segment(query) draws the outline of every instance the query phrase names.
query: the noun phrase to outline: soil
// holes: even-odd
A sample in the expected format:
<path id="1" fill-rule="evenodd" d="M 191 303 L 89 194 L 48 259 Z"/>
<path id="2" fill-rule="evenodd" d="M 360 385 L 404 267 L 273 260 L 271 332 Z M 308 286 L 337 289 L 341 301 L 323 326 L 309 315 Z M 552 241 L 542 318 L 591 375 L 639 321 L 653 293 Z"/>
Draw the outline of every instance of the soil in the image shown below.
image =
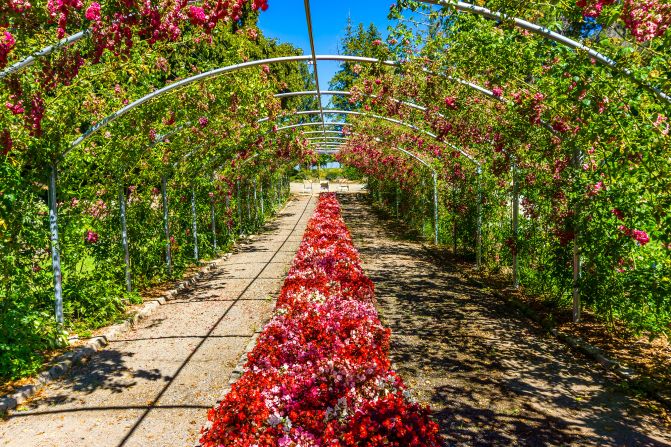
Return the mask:
<path id="1" fill-rule="evenodd" d="M 345 219 L 361 254 L 364 268 L 374 282 L 382 321 L 392 330 L 391 357 L 396 369 L 419 401 L 430 405 L 448 445 L 613 446 L 671 446 L 671 427 L 657 405 L 622 388 L 617 380 L 599 365 L 572 351 L 494 295 L 490 289 L 474 285 L 464 273 L 465 266 L 458 263 L 438 262 L 421 243 L 403 238 L 402 227 L 398 222 L 382 219 L 371 210 L 363 195 L 339 195 Z"/>
<path id="2" fill-rule="evenodd" d="M 149 318 L 111 342 L 107 348 L 94 355 L 88 363 L 73 368 L 65 378 L 51 383 L 35 396 L 12 412 L 0 424 L 0 446 L 11 446 L 194 446 L 198 442 L 201 427 L 205 425 L 207 412 L 223 395 L 232 372 L 253 335 L 270 317 L 273 307 L 273 297 L 278 293 L 316 203 L 314 196 L 293 199 L 274 221 L 266 226 L 262 234 L 239 246 L 228 260 L 219 260 L 217 269 L 209 273 L 193 288 L 156 309 Z"/>

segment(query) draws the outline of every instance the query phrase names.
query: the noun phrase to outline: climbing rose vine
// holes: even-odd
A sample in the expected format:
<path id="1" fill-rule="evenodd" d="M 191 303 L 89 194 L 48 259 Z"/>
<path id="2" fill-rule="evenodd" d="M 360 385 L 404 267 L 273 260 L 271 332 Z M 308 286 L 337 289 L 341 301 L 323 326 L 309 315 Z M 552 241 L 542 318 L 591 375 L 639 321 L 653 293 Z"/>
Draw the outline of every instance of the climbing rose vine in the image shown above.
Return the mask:
<path id="1" fill-rule="evenodd" d="M 245 372 L 217 408 L 210 410 L 208 417 L 213 426 L 203 432 L 201 442 L 204 447 L 225 446 L 364 446 L 430 447 L 442 445 L 436 424 L 429 419 L 429 410 L 411 400 L 400 377 L 391 370 L 388 352 L 390 331 L 382 326 L 376 311 L 373 285 L 360 266 L 358 254 L 340 214 L 340 208 L 334 194 L 320 195 L 319 202 L 281 292 L 274 317 L 265 328 L 245 367 Z"/>

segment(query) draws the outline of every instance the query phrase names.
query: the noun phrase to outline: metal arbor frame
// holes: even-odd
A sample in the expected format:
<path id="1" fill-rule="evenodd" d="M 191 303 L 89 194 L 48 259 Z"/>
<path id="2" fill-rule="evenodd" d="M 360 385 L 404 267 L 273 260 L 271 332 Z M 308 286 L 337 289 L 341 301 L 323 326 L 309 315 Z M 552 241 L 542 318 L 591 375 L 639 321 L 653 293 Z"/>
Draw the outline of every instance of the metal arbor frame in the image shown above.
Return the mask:
<path id="1" fill-rule="evenodd" d="M 621 70 L 616 62 L 611 58 L 584 44 L 540 25 L 512 16 L 480 6 L 457 0 L 419 0 L 420 2 L 454 9 L 461 12 L 473 14 L 497 21 L 509 21 L 516 27 L 524 29 L 544 38 L 558 43 L 574 50 L 584 52 L 600 63 L 615 70 Z M 55 44 L 47 46 L 0 72 L 0 79 L 29 67 L 39 58 L 47 56 L 53 52 L 70 45 L 90 35 L 91 30 L 87 29 L 67 37 Z M 634 82 L 644 86 L 662 100 L 671 103 L 671 96 L 660 89 L 644 81 L 638 80 L 630 70 L 625 68 L 620 71 Z M 304 0 L 306 16 L 313 57 L 314 55 L 314 43 L 309 5 L 309 0 Z"/>
<path id="2" fill-rule="evenodd" d="M 437 0 L 420 0 L 420 1 L 478 15 L 495 20 L 506 20 L 518 27 L 559 43 L 575 50 L 585 53 L 600 63 L 614 69 L 619 69 L 615 61 L 593 49 L 567 37 L 536 24 L 479 6 L 459 1 Z M 215 70 L 192 77 L 186 83 L 180 82 L 165 87 L 132 103 L 101 121 L 75 140 L 63 156 L 98 130 L 141 104 L 174 88 L 216 76 L 228 72 L 269 62 L 270 60 L 255 61 Z M 49 184 L 51 238 L 52 242 L 52 258 L 54 266 L 54 284 L 57 296 L 62 289 L 60 285 L 60 257 L 58 251 L 58 234 L 56 192 L 57 167 L 55 163 L 51 168 Z M 381 62 L 387 65 L 399 65 L 391 61 L 378 61 L 368 58 L 316 56 L 315 52 L 309 4 L 309 0 L 304 1 L 312 53 L 308 56 L 281 58 L 275 58 L 273 62 L 286 62 L 292 60 L 310 60 L 313 64 L 315 76 L 317 78 L 317 60 L 344 60 L 364 62 Z M 66 38 L 54 45 L 48 46 L 1 72 L 0 79 L 17 72 L 31 65 L 36 60 L 86 37 L 89 33 L 88 29 Z M 645 86 L 663 100 L 671 102 L 669 95 L 655 87 L 635 79 L 629 70 L 621 69 L 623 73 L 634 81 Z M 320 108 L 322 135 L 326 136 L 326 126 L 346 124 L 327 123 L 324 117 L 325 113 L 321 99 L 322 93 L 317 80 L 317 94 Z M 463 153 L 472 161 L 478 165 L 478 173 L 482 172 L 478 163 L 468 155 Z M 301 127 L 299 125 L 283 127 L 284 129 Z M 482 87 L 470 85 L 477 90 L 483 91 Z M 464 81 L 455 80 L 466 85 L 471 84 Z M 401 123 L 386 117 L 388 121 Z M 418 132 L 422 129 L 412 128 Z"/>

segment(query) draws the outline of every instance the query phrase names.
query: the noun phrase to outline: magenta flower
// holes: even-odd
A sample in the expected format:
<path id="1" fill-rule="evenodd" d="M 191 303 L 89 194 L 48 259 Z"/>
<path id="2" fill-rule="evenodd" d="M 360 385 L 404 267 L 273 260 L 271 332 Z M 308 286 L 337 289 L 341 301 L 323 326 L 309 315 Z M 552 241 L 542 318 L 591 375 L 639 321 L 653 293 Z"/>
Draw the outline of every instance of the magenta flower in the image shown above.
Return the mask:
<path id="1" fill-rule="evenodd" d="M 91 230 L 87 230 L 85 233 L 84 239 L 85 243 L 93 245 L 94 244 L 98 242 L 99 236 L 97 233 Z"/>
<path id="2" fill-rule="evenodd" d="M 4 33 L 0 33 L 0 68 L 4 67 L 7 62 L 7 57 L 13 48 L 16 42 L 12 34 L 8 31 L 4 31 Z"/>
<path id="3" fill-rule="evenodd" d="M 101 18 L 101 8 L 99 3 L 95 2 L 93 2 L 87 9 L 85 12 L 85 16 L 87 20 L 94 21 L 99 21 Z"/>
<path id="4" fill-rule="evenodd" d="M 650 240 L 650 239 L 646 232 L 641 230 L 633 230 L 632 233 L 632 237 L 642 246 L 646 245 Z"/>
<path id="5" fill-rule="evenodd" d="M 615 215 L 618 220 L 622 220 L 624 217 L 624 215 L 622 211 L 616 208 L 615 208 L 611 210 L 611 213 Z"/>

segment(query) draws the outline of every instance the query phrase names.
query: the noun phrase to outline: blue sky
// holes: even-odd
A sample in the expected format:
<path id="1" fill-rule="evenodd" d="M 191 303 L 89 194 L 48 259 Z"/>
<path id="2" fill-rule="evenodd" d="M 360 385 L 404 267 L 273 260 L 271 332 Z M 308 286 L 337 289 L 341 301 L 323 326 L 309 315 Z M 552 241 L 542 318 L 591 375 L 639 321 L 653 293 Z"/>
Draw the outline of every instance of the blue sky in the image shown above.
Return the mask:
<path id="1" fill-rule="evenodd" d="M 321 54 L 337 54 L 338 44 L 343 37 L 348 15 L 355 26 L 361 22 L 366 26 L 371 23 L 375 24 L 386 37 L 388 24 L 387 15 L 392 0 L 338 0 L 334 1 L 318 0 L 312 0 L 310 4 L 316 53 Z M 268 10 L 260 14 L 259 25 L 265 36 L 284 42 L 291 43 L 297 47 L 302 48 L 305 54 L 310 54 L 310 47 L 303 0 L 268 0 L 269 6 Z M 327 89 L 330 78 L 339 70 L 338 62 L 320 61 L 318 64 L 320 85 L 321 89 Z"/>

